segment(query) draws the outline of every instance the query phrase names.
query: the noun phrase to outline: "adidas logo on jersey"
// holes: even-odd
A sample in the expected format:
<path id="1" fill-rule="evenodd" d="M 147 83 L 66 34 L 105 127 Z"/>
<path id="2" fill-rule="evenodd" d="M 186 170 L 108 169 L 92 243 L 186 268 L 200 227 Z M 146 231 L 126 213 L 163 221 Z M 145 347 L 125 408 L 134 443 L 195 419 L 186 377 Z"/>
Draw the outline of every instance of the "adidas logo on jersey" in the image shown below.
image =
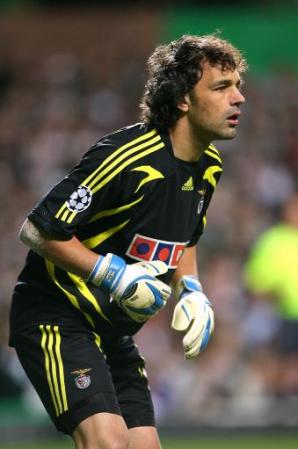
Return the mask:
<path id="1" fill-rule="evenodd" d="M 182 191 L 192 191 L 194 190 L 193 181 L 192 175 L 184 184 L 182 187 Z"/>

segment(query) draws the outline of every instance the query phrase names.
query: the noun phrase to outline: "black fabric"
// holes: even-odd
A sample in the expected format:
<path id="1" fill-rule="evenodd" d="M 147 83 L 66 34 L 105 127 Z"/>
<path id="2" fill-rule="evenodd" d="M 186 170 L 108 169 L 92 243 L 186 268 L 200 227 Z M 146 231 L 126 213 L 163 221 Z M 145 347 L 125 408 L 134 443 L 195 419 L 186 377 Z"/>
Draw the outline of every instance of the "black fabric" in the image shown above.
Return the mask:
<path id="1" fill-rule="evenodd" d="M 131 263 L 141 260 L 163 260 L 170 268 L 160 279 L 169 283 L 185 246 L 194 246 L 203 231 L 206 212 L 221 171 L 220 159 L 217 150 L 210 146 L 197 162 L 186 162 L 175 158 L 168 134 L 147 127 L 139 122 L 102 138 L 89 150 L 78 165 L 35 206 L 29 216 L 38 228 L 55 238 L 66 240 L 74 235 L 86 246 L 99 254 L 114 253 Z M 49 266 L 42 257 L 30 251 L 14 291 L 11 313 L 11 336 L 26 326 L 38 324 L 48 318 L 53 322 L 60 322 L 62 313 L 75 323 L 79 312 L 84 321 L 89 314 L 98 332 L 132 336 L 141 326 L 132 320 L 102 291 L 90 283 L 85 284 L 94 299 L 87 298 L 80 288 L 81 280 L 56 267 Z M 92 302 L 98 302 L 104 313 L 100 315 Z"/>
<path id="2" fill-rule="evenodd" d="M 70 411 L 62 414 L 56 422 L 57 429 L 67 434 L 72 435 L 74 431 L 81 422 L 94 414 L 106 412 L 113 414 L 122 415 L 116 398 L 114 394 L 107 392 L 102 392 L 88 397 L 80 402 L 75 404 Z"/>
<path id="3" fill-rule="evenodd" d="M 144 360 L 141 356 L 132 338 L 127 336 L 115 338 L 101 339 L 100 350 L 96 343 L 94 334 L 78 324 L 77 328 L 67 327 L 62 327 L 47 322 L 39 326 L 28 328 L 16 336 L 14 342 L 18 356 L 24 369 L 40 397 L 46 409 L 57 429 L 70 435 L 80 422 L 96 413 L 107 412 L 122 415 L 128 427 L 154 425 L 154 411 L 145 370 Z M 78 378 L 81 373 L 88 381 L 85 388 L 78 388 Z M 54 401 L 61 402 L 61 409 L 57 412 Z M 63 389 L 66 397 L 66 411 L 63 407 Z M 50 383 L 56 393 L 53 398 Z M 39 327 L 43 325 L 43 333 Z M 63 367 L 63 375 L 61 375 L 61 367 Z"/>
<path id="4" fill-rule="evenodd" d="M 210 145 L 197 162 L 186 162 L 175 158 L 169 135 L 138 123 L 103 137 L 85 154 L 80 163 L 37 204 L 28 216 L 39 229 L 54 239 L 67 240 L 75 236 L 86 247 L 98 254 L 114 253 L 131 263 L 141 261 L 162 260 L 168 265 L 168 272 L 159 279 L 169 283 L 186 246 L 192 246 L 197 242 L 204 229 L 206 211 L 221 173 L 221 163 L 217 150 Z M 103 410 L 122 414 L 128 426 L 154 425 L 154 413 L 143 361 L 130 336 L 135 334 L 143 325 L 134 321 L 101 289 L 59 268 L 30 250 L 24 267 L 15 286 L 10 316 L 10 344 L 15 347 L 22 364 L 58 429 L 71 433 L 80 420 Z M 101 336 L 102 352 L 96 347 L 94 333 Z"/>

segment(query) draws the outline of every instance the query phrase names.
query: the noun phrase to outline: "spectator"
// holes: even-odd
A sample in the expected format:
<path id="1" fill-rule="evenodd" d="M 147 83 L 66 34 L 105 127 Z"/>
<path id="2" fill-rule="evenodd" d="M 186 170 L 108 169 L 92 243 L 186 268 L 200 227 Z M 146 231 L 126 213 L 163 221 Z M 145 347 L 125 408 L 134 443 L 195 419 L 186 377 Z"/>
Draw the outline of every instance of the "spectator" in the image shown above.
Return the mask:
<path id="1" fill-rule="evenodd" d="M 279 327 L 274 335 L 276 342 L 276 370 L 275 385 L 273 385 L 274 393 L 278 395 L 298 394 L 298 379 L 297 375 L 298 367 L 298 278 L 297 270 L 298 266 L 298 193 L 293 193 L 283 205 L 281 220 L 259 236 L 252 250 L 245 268 L 246 283 L 251 293 L 257 298 L 272 301 L 279 319 Z"/>

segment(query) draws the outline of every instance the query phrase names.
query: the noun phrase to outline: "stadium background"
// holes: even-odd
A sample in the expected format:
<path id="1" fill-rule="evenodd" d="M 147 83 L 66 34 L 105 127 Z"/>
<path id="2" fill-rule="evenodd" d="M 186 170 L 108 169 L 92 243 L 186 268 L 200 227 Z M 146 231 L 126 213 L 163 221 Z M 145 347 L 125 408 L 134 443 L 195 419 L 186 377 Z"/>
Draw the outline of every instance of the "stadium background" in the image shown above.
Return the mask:
<path id="1" fill-rule="evenodd" d="M 273 384 L 271 368 L 276 361 L 272 339 L 279 319 L 270 303 L 257 303 L 248 295 L 243 282 L 243 267 L 252 244 L 258 235 L 276 221 L 280 207 L 297 186 L 298 164 L 298 110 L 297 91 L 298 69 L 298 7 L 296 1 L 268 1 L 242 3 L 241 8 L 236 1 L 84 1 L 0 0 L 0 178 L 1 182 L 0 259 L 1 280 L 0 303 L 0 448 L 36 447 L 58 448 L 71 446 L 69 441 L 57 437 L 19 365 L 12 350 L 7 347 L 7 318 L 12 288 L 27 251 L 18 241 L 17 234 L 26 214 L 39 197 L 70 168 L 99 136 L 138 119 L 138 103 L 145 79 L 144 62 L 157 43 L 166 42 L 184 33 L 204 33 L 219 30 L 245 53 L 250 65 L 245 88 L 247 99 L 237 138 L 232 141 L 218 144 L 224 155 L 225 173 L 208 215 L 208 227 L 200 246 L 201 278 L 216 310 L 217 330 L 210 348 L 194 362 L 183 361 L 180 338 L 169 330 L 170 307 L 146 326 L 136 339 L 146 358 L 159 424 L 164 436 L 165 447 L 190 449 L 201 444 L 205 447 L 258 447 L 297 447 L 298 387 L 283 391 Z M 182 439 L 191 433 L 191 440 Z M 23 440 L 23 444 L 10 442 Z"/>

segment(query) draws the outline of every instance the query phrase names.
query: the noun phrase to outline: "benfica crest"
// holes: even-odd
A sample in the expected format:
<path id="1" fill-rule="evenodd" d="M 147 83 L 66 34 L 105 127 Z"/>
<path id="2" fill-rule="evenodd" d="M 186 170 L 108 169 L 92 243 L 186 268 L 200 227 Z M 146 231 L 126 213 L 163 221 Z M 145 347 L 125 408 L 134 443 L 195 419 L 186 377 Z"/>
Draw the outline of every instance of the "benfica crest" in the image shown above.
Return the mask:
<path id="1" fill-rule="evenodd" d="M 88 374 L 87 373 L 91 371 L 91 368 L 87 368 L 85 369 L 80 369 L 76 370 L 71 373 L 72 374 L 76 375 L 75 380 L 76 387 L 79 389 L 86 389 L 90 386 L 91 382 L 91 376 Z"/>

